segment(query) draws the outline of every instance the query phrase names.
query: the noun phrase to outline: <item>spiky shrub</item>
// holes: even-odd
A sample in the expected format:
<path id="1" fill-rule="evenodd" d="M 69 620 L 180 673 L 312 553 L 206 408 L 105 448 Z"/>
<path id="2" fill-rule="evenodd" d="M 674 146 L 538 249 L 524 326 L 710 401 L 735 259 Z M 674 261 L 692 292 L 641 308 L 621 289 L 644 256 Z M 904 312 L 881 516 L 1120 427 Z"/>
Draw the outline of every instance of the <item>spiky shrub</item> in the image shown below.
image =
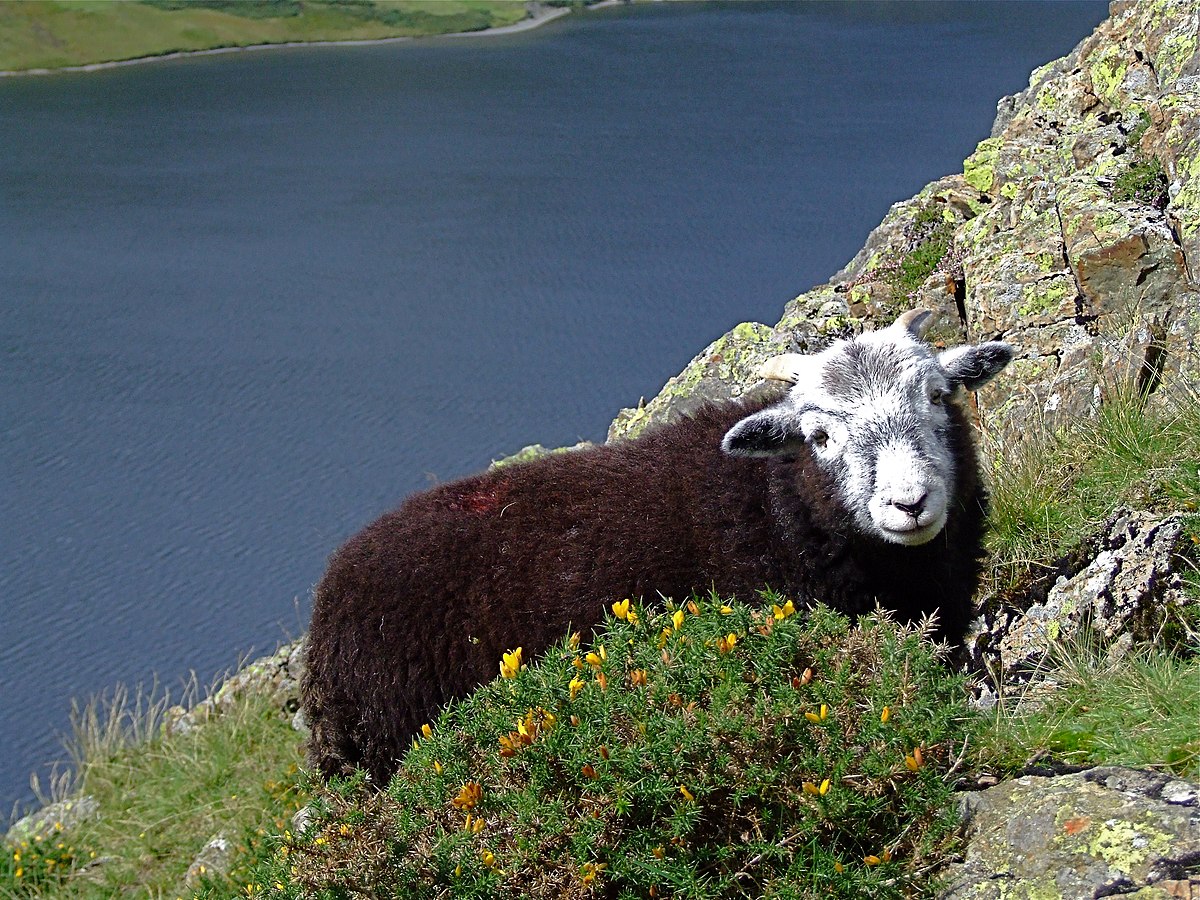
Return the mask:
<path id="1" fill-rule="evenodd" d="M 257 879 L 264 893 L 292 897 L 716 897 L 913 896 L 953 840 L 948 783 L 968 726 L 961 680 L 948 674 L 919 628 L 902 628 L 880 617 L 853 626 L 826 608 L 796 616 L 791 604 L 769 596 L 762 611 L 741 604 L 699 599 L 654 614 L 619 603 L 590 648 L 570 636 L 536 665 L 523 665 L 518 652 L 504 656 L 501 677 L 451 709 L 417 741 L 386 791 L 375 791 L 352 779 L 323 792 L 315 819 L 302 836 L 289 836 Z"/>
<path id="2" fill-rule="evenodd" d="M 0 898 L 20 898 L 52 895 L 70 878 L 77 868 L 96 856 L 95 851 L 86 853 L 77 848 L 75 840 L 63 834 L 63 823 L 48 823 L 43 830 L 8 844 L 0 843 Z"/>

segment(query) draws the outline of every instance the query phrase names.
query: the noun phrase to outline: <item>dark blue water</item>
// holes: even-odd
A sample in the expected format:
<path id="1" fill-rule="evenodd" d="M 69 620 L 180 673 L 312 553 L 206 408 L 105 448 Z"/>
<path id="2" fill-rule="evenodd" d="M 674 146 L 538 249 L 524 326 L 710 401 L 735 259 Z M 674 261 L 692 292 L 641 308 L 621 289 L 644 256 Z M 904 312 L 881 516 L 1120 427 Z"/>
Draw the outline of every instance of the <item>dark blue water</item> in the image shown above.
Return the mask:
<path id="1" fill-rule="evenodd" d="M 523 36 L 200 57 L 117 70 L 0 81 L 0 814 L 27 795 L 27 773 L 56 756 L 71 700 L 119 683 L 176 682 L 191 669 L 203 679 L 302 630 L 325 558 L 344 537 L 415 489 L 476 470 L 525 444 L 600 440 L 617 409 L 651 395 L 707 343 L 741 320 L 776 321 L 785 302 L 844 265 L 891 204 L 954 170 L 988 132 L 998 97 L 1024 88 L 1030 69 L 1068 51 L 1106 14 L 1104 2 L 1039 4 L 671 5 L 580 13 Z"/>

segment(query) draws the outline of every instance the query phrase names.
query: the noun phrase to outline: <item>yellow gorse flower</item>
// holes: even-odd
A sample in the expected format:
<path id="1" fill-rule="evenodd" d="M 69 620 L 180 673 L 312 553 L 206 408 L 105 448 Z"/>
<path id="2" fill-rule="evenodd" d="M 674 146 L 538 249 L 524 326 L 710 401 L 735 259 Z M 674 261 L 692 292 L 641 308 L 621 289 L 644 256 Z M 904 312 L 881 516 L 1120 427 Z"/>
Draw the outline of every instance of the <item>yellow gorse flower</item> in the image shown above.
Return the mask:
<path id="1" fill-rule="evenodd" d="M 422 734 L 426 739 L 431 738 L 432 734 L 432 727 L 427 723 L 422 725 L 420 730 Z"/>
<path id="2" fill-rule="evenodd" d="M 451 803 L 458 808 L 464 810 L 469 810 L 476 806 L 481 799 L 482 795 L 482 788 L 480 784 L 476 782 L 468 782 L 461 787 L 459 794 L 458 794 Z"/>
<path id="3" fill-rule="evenodd" d="M 672 621 L 675 629 L 677 630 L 681 628 L 684 620 L 684 611 L 680 609 L 674 612 L 672 616 Z"/>
<path id="4" fill-rule="evenodd" d="M 829 791 L 831 787 L 831 780 L 826 777 L 819 786 L 813 782 L 806 781 L 802 783 L 802 790 L 810 795 L 825 796 Z"/>
<path id="5" fill-rule="evenodd" d="M 819 713 L 809 712 L 805 712 L 805 718 L 812 723 L 817 723 L 825 721 L 828 715 L 828 708 L 827 704 L 822 704 Z"/>
<path id="6" fill-rule="evenodd" d="M 723 654 L 729 653 L 733 649 L 737 642 L 737 635 L 731 632 L 725 636 L 718 638 L 717 645 L 719 652 Z"/>
<path id="7" fill-rule="evenodd" d="M 503 678 L 514 678 L 522 667 L 522 656 L 523 648 L 519 647 L 514 650 L 504 653 L 500 665 L 500 673 Z"/>
<path id="8" fill-rule="evenodd" d="M 880 719 L 881 723 L 885 723 L 889 720 L 890 716 L 890 706 L 884 706 L 881 714 Z"/>
<path id="9" fill-rule="evenodd" d="M 686 786 L 681 785 L 679 789 L 684 799 L 690 802 L 694 801 L 695 798 L 693 794 L 688 790 Z"/>
<path id="10" fill-rule="evenodd" d="M 585 686 L 585 682 L 577 677 L 573 677 L 569 683 L 570 696 L 572 700 L 575 699 L 578 694 L 583 688 Z"/>
<path id="11" fill-rule="evenodd" d="M 795 608 L 792 600 L 788 599 L 782 606 L 778 605 L 773 605 L 773 616 L 776 621 L 782 621 L 795 613 Z"/>
<path id="12" fill-rule="evenodd" d="M 625 599 L 612 604 L 612 609 L 615 616 L 619 619 L 628 621 L 631 624 L 636 624 L 638 618 L 635 609 L 633 608 L 629 599 Z"/>

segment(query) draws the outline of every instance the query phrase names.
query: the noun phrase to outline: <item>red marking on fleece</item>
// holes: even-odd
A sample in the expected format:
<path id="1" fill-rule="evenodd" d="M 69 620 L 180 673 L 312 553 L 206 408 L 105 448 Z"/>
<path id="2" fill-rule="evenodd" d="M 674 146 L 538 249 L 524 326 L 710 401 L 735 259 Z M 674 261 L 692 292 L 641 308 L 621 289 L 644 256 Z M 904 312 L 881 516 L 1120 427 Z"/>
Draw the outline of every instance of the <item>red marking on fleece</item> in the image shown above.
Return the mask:
<path id="1" fill-rule="evenodd" d="M 450 505 L 452 509 L 468 512 L 477 515 L 482 515 L 492 511 L 499 507 L 508 493 L 509 483 L 506 478 L 494 482 L 486 481 L 481 484 L 464 485 L 464 490 L 451 500 Z"/>

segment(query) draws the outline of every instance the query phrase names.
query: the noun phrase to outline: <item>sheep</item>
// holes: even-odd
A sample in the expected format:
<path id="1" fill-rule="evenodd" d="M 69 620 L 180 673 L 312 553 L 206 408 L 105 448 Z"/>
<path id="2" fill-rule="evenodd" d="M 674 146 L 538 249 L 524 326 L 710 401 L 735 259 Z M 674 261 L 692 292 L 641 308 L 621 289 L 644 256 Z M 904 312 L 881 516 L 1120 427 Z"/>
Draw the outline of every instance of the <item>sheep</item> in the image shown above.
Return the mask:
<path id="1" fill-rule="evenodd" d="M 374 782 L 384 785 L 420 727 L 443 707 L 496 675 L 501 656 L 519 646 L 536 656 L 573 629 L 594 627 L 610 604 L 627 598 L 686 597 L 699 590 L 752 601 L 764 587 L 807 603 L 818 601 L 854 616 L 882 606 L 906 621 L 937 611 L 941 638 L 959 643 L 969 620 L 980 570 L 986 502 L 970 423 L 958 399 L 992 379 L 1014 356 L 1010 345 L 994 341 L 936 353 L 922 338 L 930 313 L 913 309 L 886 328 L 834 343 L 819 354 L 776 357 L 765 374 L 793 384 L 746 399 L 716 404 L 630 440 L 502 467 L 418 493 L 350 539 L 333 557 L 315 595 L 301 698 L 310 731 L 309 764 L 327 777 L 363 768 Z"/>

